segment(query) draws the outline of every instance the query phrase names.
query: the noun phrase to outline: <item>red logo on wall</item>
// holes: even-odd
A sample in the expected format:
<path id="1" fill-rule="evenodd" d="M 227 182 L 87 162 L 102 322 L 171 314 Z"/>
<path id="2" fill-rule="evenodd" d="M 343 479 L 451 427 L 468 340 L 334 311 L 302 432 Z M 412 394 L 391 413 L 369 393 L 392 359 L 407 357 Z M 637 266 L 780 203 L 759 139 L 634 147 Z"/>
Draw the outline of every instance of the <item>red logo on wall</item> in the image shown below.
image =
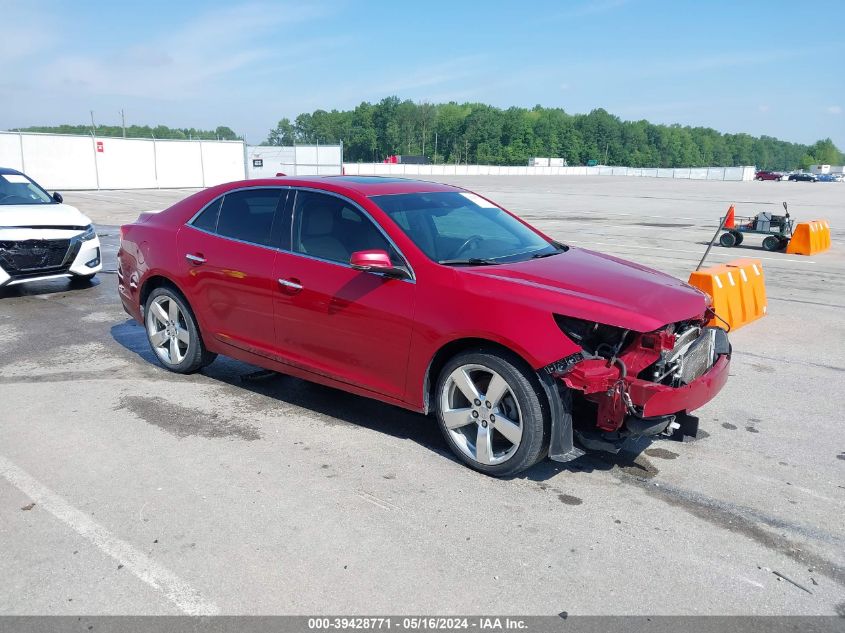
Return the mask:
<path id="1" fill-rule="evenodd" d="M 100 153 L 104 153 L 104 146 L 102 141 L 97 141 L 96 144 L 96 151 Z"/>

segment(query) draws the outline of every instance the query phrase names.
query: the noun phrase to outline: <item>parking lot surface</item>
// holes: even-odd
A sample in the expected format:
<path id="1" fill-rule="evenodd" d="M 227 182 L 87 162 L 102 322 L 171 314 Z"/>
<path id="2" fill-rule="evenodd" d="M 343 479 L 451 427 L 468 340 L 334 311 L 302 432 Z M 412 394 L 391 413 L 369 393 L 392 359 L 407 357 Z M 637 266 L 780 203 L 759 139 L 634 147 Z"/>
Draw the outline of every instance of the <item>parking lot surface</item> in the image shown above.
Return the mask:
<path id="1" fill-rule="evenodd" d="M 188 190 L 66 192 L 65 200 L 95 219 L 103 239 L 105 269 L 91 288 L 73 289 L 59 280 L 0 290 L 0 614 L 291 614 L 336 613 L 696 614 L 845 614 L 845 441 L 841 427 L 845 401 L 845 186 L 838 183 L 709 182 L 600 177 L 479 177 L 445 179 L 493 198 L 562 242 L 615 254 L 687 279 L 730 203 L 740 215 L 779 210 L 785 199 L 795 220 L 830 219 L 833 249 L 810 257 L 764 252 L 753 235 L 738 249 L 713 248 L 710 264 L 748 255 L 761 258 L 767 279 L 769 315 L 731 334 L 734 351 L 731 379 L 717 399 L 698 411 L 702 432 L 695 443 L 660 441 L 614 458 L 589 455 L 567 465 L 546 461 L 512 480 L 496 480 L 474 473 L 453 459 L 431 418 L 222 358 L 192 377 L 170 374 L 155 363 L 142 328 L 126 318 L 118 298 L 114 272 L 118 225 L 187 196 Z"/>

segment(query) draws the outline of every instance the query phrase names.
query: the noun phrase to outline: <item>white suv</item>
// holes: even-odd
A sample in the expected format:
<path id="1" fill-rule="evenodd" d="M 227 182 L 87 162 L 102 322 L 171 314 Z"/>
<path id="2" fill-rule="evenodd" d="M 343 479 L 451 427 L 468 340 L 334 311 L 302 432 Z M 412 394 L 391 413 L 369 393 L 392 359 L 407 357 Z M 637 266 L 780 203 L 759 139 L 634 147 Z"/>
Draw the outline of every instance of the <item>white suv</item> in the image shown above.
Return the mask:
<path id="1" fill-rule="evenodd" d="M 100 243 L 90 219 L 73 207 L 64 204 L 60 193 L 51 195 L 26 175 L 16 170 L 0 167 L 0 287 L 14 285 L 31 281 L 65 277 L 78 280 L 90 280 L 102 269 Z"/>

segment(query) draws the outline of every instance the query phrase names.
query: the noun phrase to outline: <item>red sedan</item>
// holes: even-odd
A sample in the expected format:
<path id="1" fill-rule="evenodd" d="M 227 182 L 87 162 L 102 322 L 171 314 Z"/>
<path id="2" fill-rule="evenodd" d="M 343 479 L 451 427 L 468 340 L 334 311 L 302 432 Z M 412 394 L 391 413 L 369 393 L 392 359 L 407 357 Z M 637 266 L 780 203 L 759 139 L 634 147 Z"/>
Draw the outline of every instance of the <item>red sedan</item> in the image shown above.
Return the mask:
<path id="1" fill-rule="evenodd" d="M 146 214 L 122 228 L 118 258 L 119 292 L 126 311 L 145 326 L 152 349 L 163 366 L 177 373 L 196 372 L 220 354 L 423 413 L 435 413 L 448 445 L 467 465 L 493 476 L 508 476 L 532 466 L 546 455 L 563 462 L 583 454 L 573 439 L 586 448 L 616 451 L 631 437 L 670 435 L 693 418 L 684 415 L 713 398 L 727 379 L 731 347 L 723 330 L 706 326 L 710 311 L 708 297 L 673 277 L 605 255 L 559 243 L 483 197 L 457 187 L 402 179 L 344 176 L 319 178 L 278 178 L 229 183 L 201 191 L 157 214 Z"/>
<path id="2" fill-rule="evenodd" d="M 776 181 L 784 180 L 786 176 L 779 172 L 770 171 L 766 170 L 760 170 L 755 173 L 755 179 L 759 181 L 763 181 L 767 180 Z"/>

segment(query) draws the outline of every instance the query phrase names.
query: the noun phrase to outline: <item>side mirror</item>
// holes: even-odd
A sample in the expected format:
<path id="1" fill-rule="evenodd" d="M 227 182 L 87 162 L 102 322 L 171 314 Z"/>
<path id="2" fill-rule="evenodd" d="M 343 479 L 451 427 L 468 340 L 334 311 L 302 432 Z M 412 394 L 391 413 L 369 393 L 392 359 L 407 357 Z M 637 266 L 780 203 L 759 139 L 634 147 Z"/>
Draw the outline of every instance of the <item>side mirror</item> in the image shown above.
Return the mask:
<path id="1" fill-rule="evenodd" d="M 63 196 L 58 192 L 54 192 L 52 195 L 53 200 L 58 203 L 63 203 Z"/>
<path id="2" fill-rule="evenodd" d="M 381 273 L 387 276 L 403 279 L 411 278 L 407 270 L 403 267 L 394 266 L 390 259 L 389 254 L 383 250 L 365 250 L 352 253 L 350 260 L 351 267 L 357 270 L 376 273 Z"/>

